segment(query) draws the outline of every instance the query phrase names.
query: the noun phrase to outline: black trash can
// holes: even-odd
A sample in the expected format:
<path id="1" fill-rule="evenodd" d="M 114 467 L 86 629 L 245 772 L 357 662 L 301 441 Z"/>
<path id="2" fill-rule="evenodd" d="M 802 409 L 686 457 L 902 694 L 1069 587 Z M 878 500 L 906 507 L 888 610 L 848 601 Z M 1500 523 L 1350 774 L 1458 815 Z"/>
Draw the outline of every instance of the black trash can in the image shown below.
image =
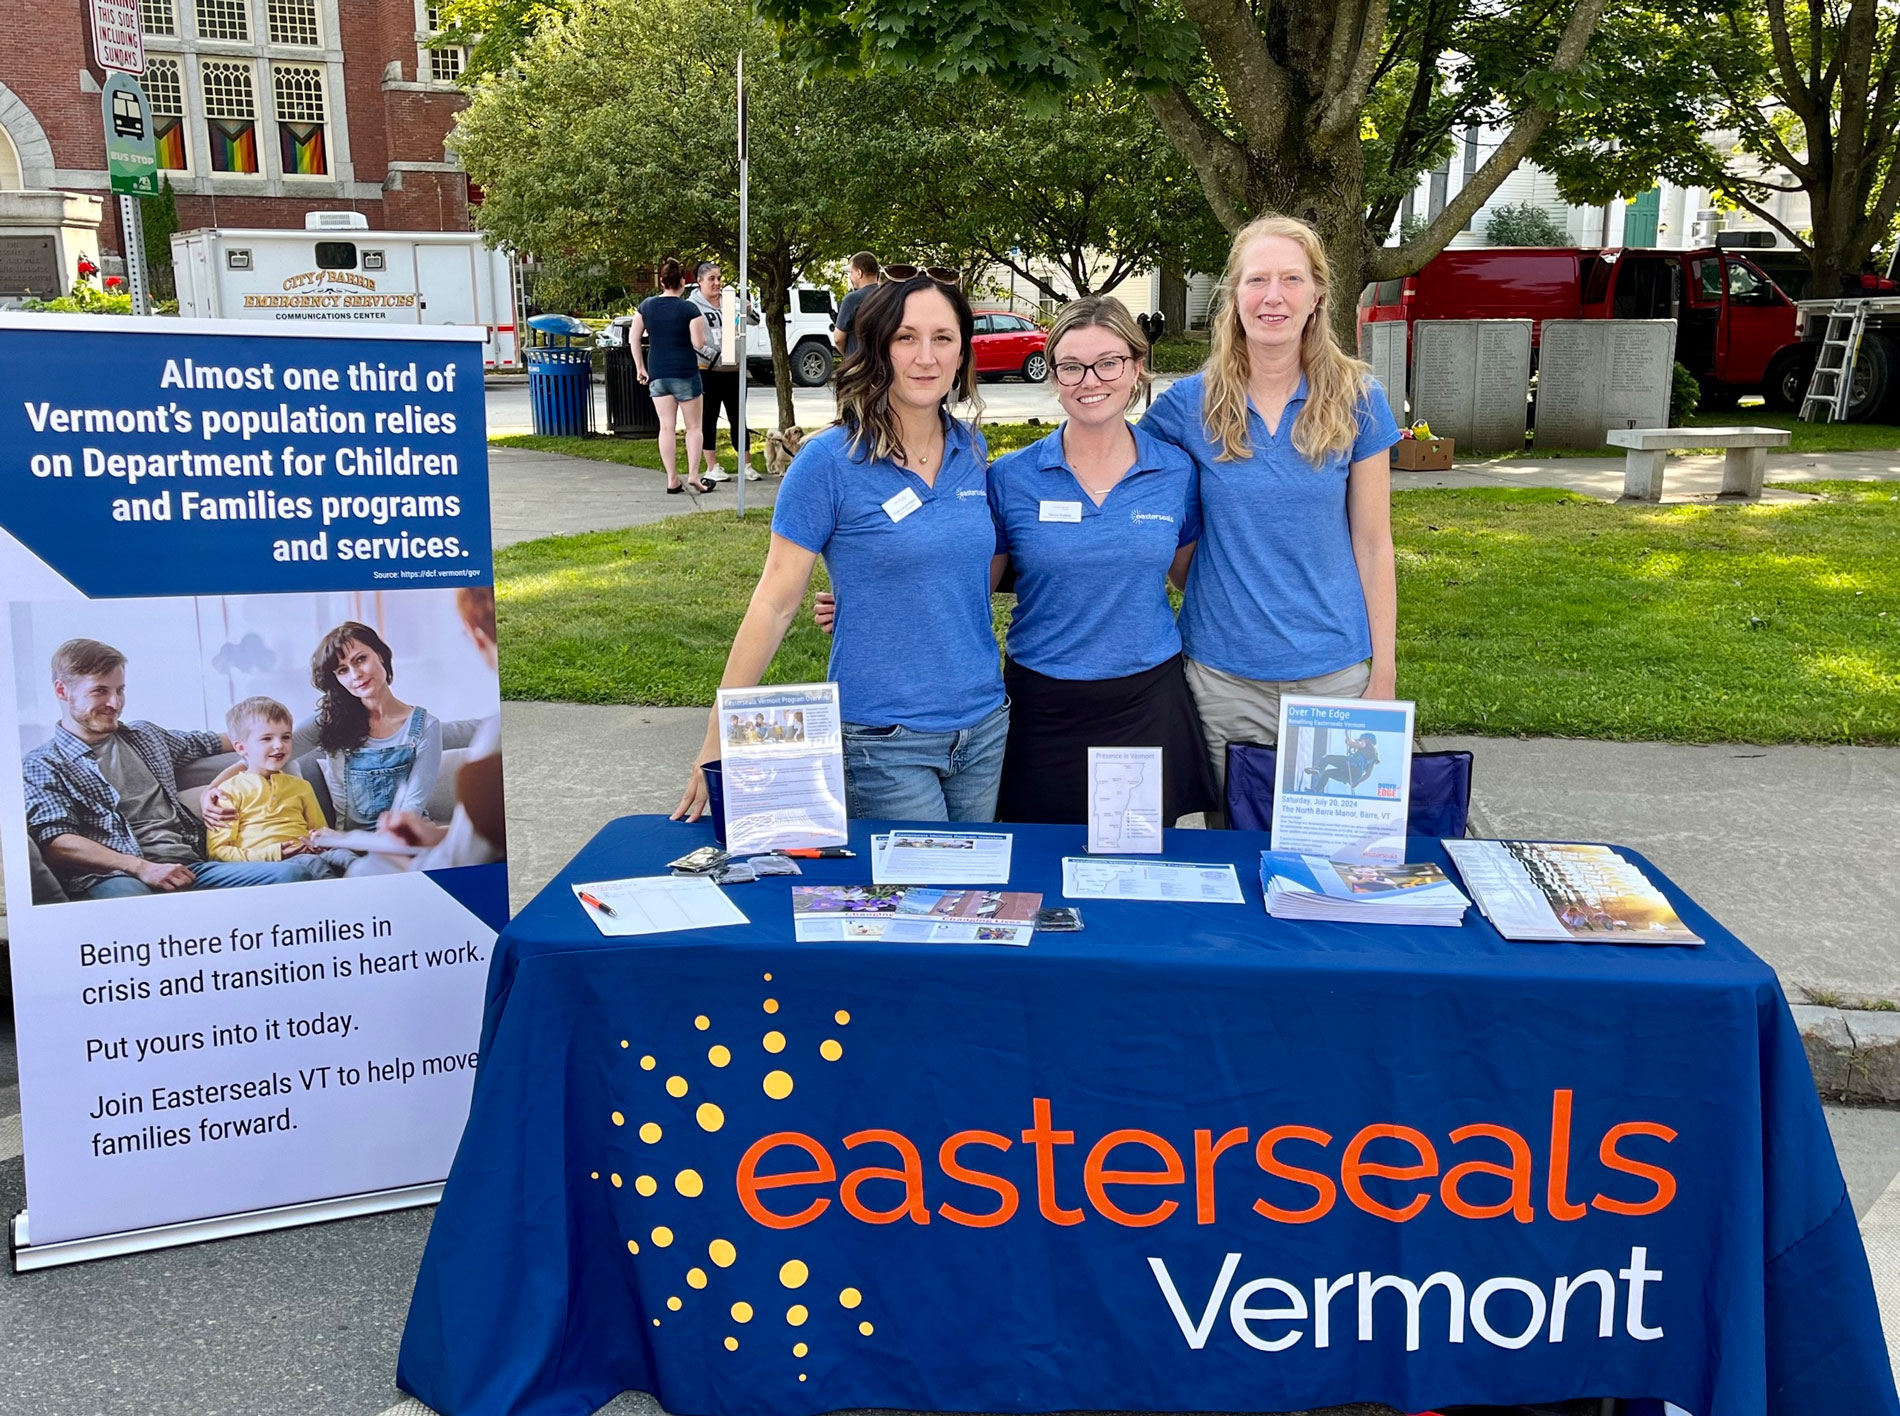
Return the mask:
<path id="1" fill-rule="evenodd" d="M 630 346 L 627 342 L 628 324 L 616 319 L 614 326 L 615 340 L 607 347 L 605 365 L 607 416 L 610 434 L 617 437 L 658 439 L 659 419 L 648 388 L 638 380 L 636 366 Z"/>
<path id="2" fill-rule="evenodd" d="M 529 319 L 531 345 L 526 351 L 533 430 L 537 436 L 584 436 L 592 432 L 592 358 L 593 330 L 582 321 L 560 314 L 540 314 Z"/>

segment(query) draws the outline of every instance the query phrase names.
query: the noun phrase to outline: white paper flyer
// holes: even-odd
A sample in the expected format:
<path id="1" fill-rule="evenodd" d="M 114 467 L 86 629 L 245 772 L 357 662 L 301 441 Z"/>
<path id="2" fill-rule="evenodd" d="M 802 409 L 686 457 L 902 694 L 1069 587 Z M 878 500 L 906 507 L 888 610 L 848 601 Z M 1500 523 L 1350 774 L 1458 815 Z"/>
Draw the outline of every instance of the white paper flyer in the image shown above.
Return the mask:
<path id="1" fill-rule="evenodd" d="M 1401 863 L 1405 858 L 1415 704 L 1410 702 L 1287 696 L 1281 702 L 1271 844 L 1274 850 L 1322 855 L 1340 861 Z"/>
<path id="2" fill-rule="evenodd" d="M 718 690 L 716 714 L 720 732 L 726 847 L 735 855 L 842 844 L 847 840 L 842 743 L 836 683 Z"/>

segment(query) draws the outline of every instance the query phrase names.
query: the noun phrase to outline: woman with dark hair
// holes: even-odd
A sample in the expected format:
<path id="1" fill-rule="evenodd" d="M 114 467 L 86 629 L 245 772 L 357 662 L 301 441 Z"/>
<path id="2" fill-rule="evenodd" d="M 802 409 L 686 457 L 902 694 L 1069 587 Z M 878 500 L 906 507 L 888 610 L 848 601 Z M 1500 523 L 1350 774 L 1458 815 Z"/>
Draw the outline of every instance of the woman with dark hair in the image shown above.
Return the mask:
<path id="1" fill-rule="evenodd" d="M 659 276 L 662 293 L 642 302 L 631 320 L 628 337 L 639 381 L 648 386 L 659 419 L 659 448 L 668 479 L 667 493 L 678 494 L 686 489 L 677 471 L 677 420 L 684 419 L 689 477 L 699 468 L 702 451 L 703 385 L 699 371 L 697 351 L 708 343 L 708 328 L 703 314 L 683 296 L 685 277 L 680 261 L 670 257 L 663 262 Z M 701 476 L 693 484 L 700 492 L 712 491 L 718 483 Z M 643 335 L 651 345 L 643 349 Z"/>
<path id="2" fill-rule="evenodd" d="M 318 745 L 338 831 L 375 830 L 384 812 L 424 812 L 440 770 L 443 737 L 441 723 L 424 709 L 402 701 L 393 693 L 393 653 L 373 628 L 348 620 L 327 633 L 311 657 L 311 681 L 321 696 L 318 709 Z"/>
<path id="3" fill-rule="evenodd" d="M 991 621 L 990 578 L 995 536 L 987 499 L 987 449 L 979 432 L 950 411 L 956 402 L 976 403 L 972 310 L 958 287 L 919 275 L 874 289 L 857 312 L 858 347 L 838 366 L 838 423 L 805 442 L 778 492 L 767 561 L 726 663 L 722 687 L 758 685 L 802 603 L 820 554 L 840 602 L 828 670 L 840 693 L 848 812 L 852 817 L 973 821 L 993 820 L 1009 716 Z M 696 820 L 707 800 L 702 765 L 720 754 L 716 719 L 712 720 L 676 814 Z"/>

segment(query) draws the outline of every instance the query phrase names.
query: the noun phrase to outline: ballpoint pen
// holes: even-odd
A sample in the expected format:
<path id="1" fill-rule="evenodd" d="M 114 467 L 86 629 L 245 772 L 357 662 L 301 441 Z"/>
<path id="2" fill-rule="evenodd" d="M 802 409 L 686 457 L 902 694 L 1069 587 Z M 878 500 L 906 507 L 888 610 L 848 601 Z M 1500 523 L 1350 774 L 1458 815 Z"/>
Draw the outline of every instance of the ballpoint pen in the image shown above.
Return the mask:
<path id="1" fill-rule="evenodd" d="M 838 846 L 827 846 L 814 848 L 781 849 L 772 853 L 788 857 L 810 859 L 854 858 L 856 853 L 849 848 Z"/>
<path id="2" fill-rule="evenodd" d="M 578 895 L 582 902 L 610 917 L 618 917 L 617 911 L 588 892 L 582 891 Z"/>

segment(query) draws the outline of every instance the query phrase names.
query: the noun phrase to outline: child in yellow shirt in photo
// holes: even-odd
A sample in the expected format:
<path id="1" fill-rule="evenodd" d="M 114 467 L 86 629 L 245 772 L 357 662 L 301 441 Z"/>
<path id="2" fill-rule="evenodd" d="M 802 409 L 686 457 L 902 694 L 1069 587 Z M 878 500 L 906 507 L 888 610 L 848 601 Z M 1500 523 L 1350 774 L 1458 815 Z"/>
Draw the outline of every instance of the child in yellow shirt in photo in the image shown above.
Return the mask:
<path id="1" fill-rule="evenodd" d="M 313 790 L 303 779 L 283 771 L 292 752 L 293 717 L 287 707 L 268 697 L 254 695 L 233 706 L 227 714 L 227 729 L 245 769 L 220 783 L 219 791 L 237 814 L 228 826 L 208 832 L 207 849 L 212 860 L 239 862 L 273 861 L 305 857 L 310 879 L 339 873 L 311 837 L 328 826 Z"/>

